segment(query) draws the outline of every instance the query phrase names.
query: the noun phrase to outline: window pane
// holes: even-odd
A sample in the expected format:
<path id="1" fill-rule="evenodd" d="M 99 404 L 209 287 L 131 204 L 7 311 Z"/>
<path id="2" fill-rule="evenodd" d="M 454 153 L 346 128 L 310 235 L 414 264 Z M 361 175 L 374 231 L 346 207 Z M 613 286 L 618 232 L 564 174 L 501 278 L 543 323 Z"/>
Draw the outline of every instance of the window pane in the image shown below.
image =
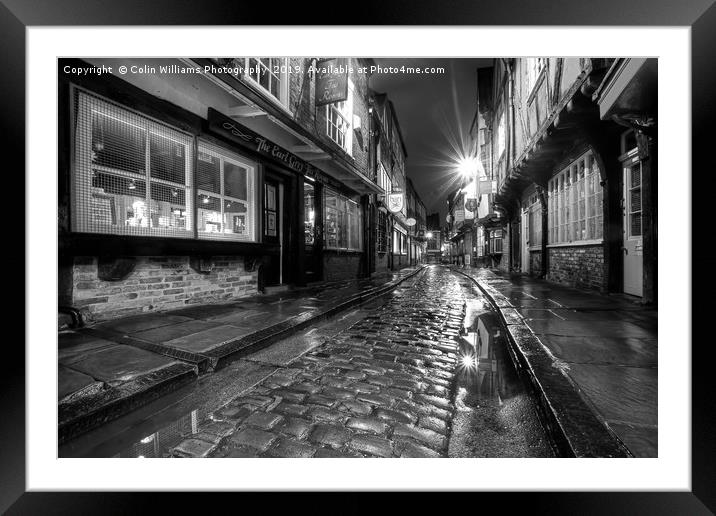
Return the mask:
<path id="1" fill-rule="evenodd" d="M 185 145 L 159 135 L 152 133 L 150 136 L 150 172 L 152 177 L 180 184 L 186 184 L 186 166 Z"/>
<path id="2" fill-rule="evenodd" d="M 206 195 L 199 196 L 198 215 L 199 224 L 198 229 L 200 232 L 211 233 L 223 233 L 222 223 L 221 204 L 220 198 Z"/>
<path id="3" fill-rule="evenodd" d="M 220 193 L 220 160 L 219 158 L 204 152 L 199 151 L 198 155 L 196 176 L 197 180 L 197 189 L 216 193 Z"/>
<path id="4" fill-rule="evenodd" d="M 145 129 L 97 111 L 92 111 L 92 164 L 145 175 L 146 170 L 146 133 Z"/>
<path id="5" fill-rule="evenodd" d="M 151 225 L 154 228 L 171 228 L 186 229 L 186 189 L 152 182 L 151 185 L 151 195 L 152 205 L 150 209 Z"/>
<path id="6" fill-rule="evenodd" d="M 224 195 L 238 199 L 247 200 L 247 169 L 237 165 L 228 161 L 224 161 Z"/>
<path id="7" fill-rule="evenodd" d="M 247 234 L 248 220 L 248 209 L 246 204 L 240 202 L 228 200 L 224 200 L 224 215 L 223 220 L 225 233 L 241 235 Z"/>

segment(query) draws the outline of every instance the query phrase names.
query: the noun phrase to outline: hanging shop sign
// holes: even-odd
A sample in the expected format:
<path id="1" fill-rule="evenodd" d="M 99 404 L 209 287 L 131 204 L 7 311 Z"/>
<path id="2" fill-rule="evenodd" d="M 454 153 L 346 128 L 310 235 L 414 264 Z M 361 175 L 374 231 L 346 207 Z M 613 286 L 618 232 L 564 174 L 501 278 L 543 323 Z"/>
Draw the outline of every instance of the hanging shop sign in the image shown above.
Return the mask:
<path id="1" fill-rule="evenodd" d="M 269 140 L 214 109 L 210 107 L 208 111 L 209 130 L 226 137 L 235 142 L 241 145 L 279 162 L 300 173 L 315 176 L 315 172 L 311 171 L 311 167 L 302 159 Z"/>
<path id="2" fill-rule="evenodd" d="M 396 213 L 402 211 L 404 204 L 404 193 L 392 193 L 388 195 L 388 208 L 392 213 Z"/>
<path id="3" fill-rule="evenodd" d="M 466 210 L 471 211 L 469 212 L 474 212 L 477 210 L 478 204 L 477 199 L 473 198 L 470 198 L 466 200 L 465 205 Z"/>
<path id="4" fill-rule="evenodd" d="M 407 226 L 411 227 L 415 225 L 417 221 L 414 218 L 410 217 L 412 218 L 408 218 L 405 222 Z"/>
<path id="5" fill-rule="evenodd" d="M 346 100 L 348 96 L 348 60 L 345 58 L 336 58 L 316 61 L 315 70 L 316 82 L 315 93 L 316 97 L 315 102 L 316 106 L 320 106 Z"/>
<path id="6" fill-rule="evenodd" d="M 478 193 L 479 195 L 490 194 L 497 194 L 497 182 L 494 180 L 479 180 Z"/>

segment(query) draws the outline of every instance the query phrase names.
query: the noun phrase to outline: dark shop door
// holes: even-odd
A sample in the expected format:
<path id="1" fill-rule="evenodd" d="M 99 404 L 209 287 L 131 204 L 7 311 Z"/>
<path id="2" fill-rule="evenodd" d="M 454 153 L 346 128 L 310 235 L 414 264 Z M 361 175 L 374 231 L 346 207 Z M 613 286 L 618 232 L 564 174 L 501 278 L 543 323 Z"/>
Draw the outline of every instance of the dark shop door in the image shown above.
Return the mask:
<path id="1" fill-rule="evenodd" d="M 277 179 L 266 177 L 264 183 L 264 192 L 263 241 L 270 244 L 277 244 L 279 249 L 278 253 L 267 256 L 263 268 L 263 282 L 264 286 L 275 286 L 282 283 L 282 256 L 283 252 L 282 231 L 282 210 L 280 205 L 282 195 L 281 184 Z"/>

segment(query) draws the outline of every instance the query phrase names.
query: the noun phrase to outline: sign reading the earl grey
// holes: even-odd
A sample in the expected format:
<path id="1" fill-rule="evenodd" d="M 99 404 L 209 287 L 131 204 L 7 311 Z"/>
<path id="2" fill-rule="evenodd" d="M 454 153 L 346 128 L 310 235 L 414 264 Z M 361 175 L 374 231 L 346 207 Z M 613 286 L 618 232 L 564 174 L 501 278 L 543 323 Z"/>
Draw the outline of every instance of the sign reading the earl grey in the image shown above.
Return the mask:
<path id="1" fill-rule="evenodd" d="M 304 161 L 295 155 L 248 128 L 210 107 L 208 111 L 208 121 L 210 130 L 228 137 L 232 140 L 237 142 L 286 165 L 290 168 L 300 173 L 304 173 L 308 172 L 309 165 Z"/>
<path id="2" fill-rule="evenodd" d="M 316 106 L 320 106 L 346 100 L 348 95 L 348 62 L 346 58 L 333 58 L 318 61 L 315 66 L 316 78 Z"/>

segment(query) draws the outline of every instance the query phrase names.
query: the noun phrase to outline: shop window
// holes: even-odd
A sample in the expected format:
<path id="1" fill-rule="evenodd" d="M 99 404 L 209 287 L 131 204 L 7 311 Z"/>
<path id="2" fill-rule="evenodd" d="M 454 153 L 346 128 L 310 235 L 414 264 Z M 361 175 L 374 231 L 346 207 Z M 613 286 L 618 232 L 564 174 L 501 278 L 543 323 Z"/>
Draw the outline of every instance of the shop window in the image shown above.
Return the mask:
<path id="1" fill-rule="evenodd" d="M 358 203 L 326 188 L 324 198 L 324 222 L 325 244 L 326 249 L 347 250 L 362 250 L 362 210 Z"/>
<path id="2" fill-rule="evenodd" d="M 255 165 L 239 156 L 219 147 L 203 142 L 199 142 L 197 159 L 196 190 L 198 229 L 199 239 L 223 239 L 255 241 L 255 222 L 254 217 L 256 206 L 254 199 L 255 181 Z"/>
<path id="3" fill-rule="evenodd" d="M 288 79 L 287 74 L 288 62 L 287 58 L 279 57 L 261 58 L 253 57 L 245 58 L 245 76 L 258 86 L 266 93 L 277 100 L 284 105 L 288 105 Z"/>
<path id="4" fill-rule="evenodd" d="M 193 232 L 192 209 L 192 137 L 126 109 L 75 88 L 73 95 L 75 111 L 74 144 L 74 171 L 71 175 L 72 189 L 72 227 L 74 231 L 111 234 L 176 237 L 191 237 Z"/>
<path id="5" fill-rule="evenodd" d="M 339 145 L 347 154 L 352 155 L 352 138 L 351 123 L 353 116 L 353 85 L 349 79 L 348 94 L 346 101 L 336 102 L 326 105 L 326 133 L 330 139 Z"/>
<path id="6" fill-rule="evenodd" d="M 603 236 L 603 223 L 602 190 L 598 165 L 593 155 L 592 151 L 588 151 L 550 180 L 548 184 L 548 219 L 549 243 L 554 244 L 600 240 Z"/>

